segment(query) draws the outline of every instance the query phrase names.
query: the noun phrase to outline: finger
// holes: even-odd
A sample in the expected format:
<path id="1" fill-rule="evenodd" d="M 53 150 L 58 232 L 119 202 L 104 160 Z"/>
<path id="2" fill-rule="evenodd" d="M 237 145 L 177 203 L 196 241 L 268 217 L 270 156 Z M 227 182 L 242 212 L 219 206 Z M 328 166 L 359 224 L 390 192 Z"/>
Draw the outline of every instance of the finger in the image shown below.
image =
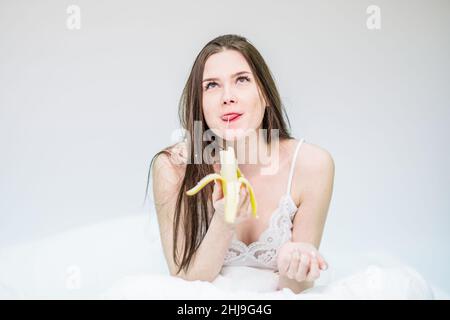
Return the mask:
<path id="1" fill-rule="evenodd" d="M 212 196 L 212 198 L 214 202 L 217 201 L 218 196 L 218 192 L 217 183 L 218 182 L 214 181 L 213 191 Z"/>
<path id="2" fill-rule="evenodd" d="M 317 258 L 313 257 L 311 260 L 309 271 L 307 274 L 306 279 L 306 281 L 313 281 L 317 279 L 320 275 L 319 264 Z"/>
<path id="3" fill-rule="evenodd" d="M 308 272 L 309 270 L 310 260 L 309 255 L 305 254 L 302 254 L 301 256 L 299 265 L 298 270 L 295 276 L 295 279 L 300 282 L 305 280 Z"/>
<path id="4" fill-rule="evenodd" d="M 247 196 L 245 187 L 242 184 L 240 188 L 239 195 L 240 197 L 239 198 L 240 202 L 239 200 L 239 208 L 241 208 L 245 202 L 246 200 L 246 196 Z"/>
<path id="5" fill-rule="evenodd" d="M 223 198 L 222 189 L 221 183 L 219 181 L 215 180 L 213 190 L 213 201 L 217 201 Z"/>
<path id="6" fill-rule="evenodd" d="M 287 277 L 290 279 L 294 279 L 298 271 L 299 266 L 300 262 L 300 255 L 298 251 L 296 250 L 292 253 L 291 258 L 291 259 L 287 273 Z"/>
<path id="7" fill-rule="evenodd" d="M 238 200 L 236 216 L 235 220 L 236 222 L 240 222 L 242 218 L 241 215 L 241 207 L 244 200 L 244 194 L 241 186 L 239 189 L 238 198 Z"/>
<path id="8" fill-rule="evenodd" d="M 291 258 L 292 257 L 284 252 L 286 251 L 280 250 L 278 254 L 277 261 L 278 270 L 280 275 L 285 276 L 287 275 L 287 273 L 289 266 Z"/>
<path id="9" fill-rule="evenodd" d="M 224 201 L 224 197 L 220 195 L 221 191 L 221 184 L 220 182 L 216 182 L 213 189 L 212 200 L 213 198 L 213 206 L 216 211 L 221 211 L 219 212 L 224 213 L 224 208 L 225 204 Z"/>
<path id="10" fill-rule="evenodd" d="M 283 258 L 278 261 L 278 270 L 280 275 L 287 276 L 287 274 L 289 266 L 290 261 L 290 257 L 288 256 Z"/>
<path id="11" fill-rule="evenodd" d="M 317 258 L 320 270 L 322 270 L 324 271 L 328 269 L 328 264 L 323 257 L 319 252 L 316 252 L 315 254 Z"/>
<path id="12" fill-rule="evenodd" d="M 246 219 L 248 219 L 250 216 L 250 197 L 248 192 L 246 192 L 245 198 L 242 209 L 243 209 L 244 217 Z"/>
<path id="13" fill-rule="evenodd" d="M 213 206 L 215 210 L 215 212 L 218 212 L 222 214 L 223 216 L 224 214 L 225 208 L 225 204 L 223 199 L 221 199 L 213 203 Z"/>
<path id="14" fill-rule="evenodd" d="M 243 219 L 247 218 L 246 217 L 247 209 L 249 205 L 249 197 L 248 193 L 245 188 L 241 188 L 240 191 L 240 198 L 238 210 L 238 215 Z"/>

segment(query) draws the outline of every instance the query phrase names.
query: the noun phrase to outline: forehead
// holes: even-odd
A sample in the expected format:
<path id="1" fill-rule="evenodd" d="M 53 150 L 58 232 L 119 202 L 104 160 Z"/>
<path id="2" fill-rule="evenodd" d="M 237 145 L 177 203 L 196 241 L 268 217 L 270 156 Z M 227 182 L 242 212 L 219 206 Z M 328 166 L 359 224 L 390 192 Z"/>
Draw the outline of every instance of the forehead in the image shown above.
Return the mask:
<path id="1" fill-rule="evenodd" d="M 226 77 L 234 74 L 238 72 L 243 71 L 251 72 L 251 68 L 241 53 L 235 50 L 227 50 L 211 55 L 206 61 L 203 74 L 203 78 L 220 77 Z"/>

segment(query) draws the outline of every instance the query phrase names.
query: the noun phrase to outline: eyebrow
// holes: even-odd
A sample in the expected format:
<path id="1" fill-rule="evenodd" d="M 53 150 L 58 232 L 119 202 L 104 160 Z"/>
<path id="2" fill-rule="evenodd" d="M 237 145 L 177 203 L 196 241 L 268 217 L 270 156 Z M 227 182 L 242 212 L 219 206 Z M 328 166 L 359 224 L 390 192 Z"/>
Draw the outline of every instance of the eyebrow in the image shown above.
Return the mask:
<path id="1" fill-rule="evenodd" d="M 241 71 L 239 72 L 238 72 L 232 75 L 232 77 L 236 77 L 242 74 L 247 74 L 245 73 L 251 74 L 251 72 L 245 71 Z M 217 78 L 207 78 L 202 81 L 203 82 L 216 80 L 220 80 Z"/>

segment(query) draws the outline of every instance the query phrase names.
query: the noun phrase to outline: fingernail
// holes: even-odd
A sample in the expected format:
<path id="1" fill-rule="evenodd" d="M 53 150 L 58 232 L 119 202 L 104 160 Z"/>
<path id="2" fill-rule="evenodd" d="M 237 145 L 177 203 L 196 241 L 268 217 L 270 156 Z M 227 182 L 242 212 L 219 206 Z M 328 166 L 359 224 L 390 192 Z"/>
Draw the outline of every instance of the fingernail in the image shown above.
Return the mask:
<path id="1" fill-rule="evenodd" d="M 311 256 L 314 258 L 316 258 L 316 254 L 313 250 L 311 253 Z"/>
<path id="2" fill-rule="evenodd" d="M 322 265 L 321 269 L 323 270 L 327 270 L 328 268 L 328 266 L 326 265 Z"/>

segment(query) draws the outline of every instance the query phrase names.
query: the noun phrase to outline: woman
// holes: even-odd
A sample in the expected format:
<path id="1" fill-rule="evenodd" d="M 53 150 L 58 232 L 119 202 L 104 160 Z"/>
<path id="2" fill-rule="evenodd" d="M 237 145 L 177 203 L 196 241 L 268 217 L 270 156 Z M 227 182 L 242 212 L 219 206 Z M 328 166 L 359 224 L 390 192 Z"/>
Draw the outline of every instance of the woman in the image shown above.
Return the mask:
<path id="1" fill-rule="evenodd" d="M 210 41 L 198 54 L 181 97 L 179 113 L 181 124 L 187 133 L 184 141 L 159 152 L 152 160 L 153 193 L 164 253 L 171 274 L 186 280 L 214 281 L 224 266 L 240 265 L 273 270 L 279 275 L 278 289 L 289 288 L 296 294 L 313 286 L 314 282 L 327 267 L 327 263 L 318 251 L 332 194 L 334 174 L 334 162 L 327 150 L 291 137 L 284 117 L 285 113 L 273 78 L 264 60 L 252 44 L 243 37 L 235 35 L 224 35 Z M 195 130 L 199 123 L 203 132 L 207 131 L 219 137 L 212 144 L 217 147 L 221 138 L 236 151 L 240 171 L 252 185 L 256 199 L 258 219 L 251 219 L 250 214 L 248 190 L 242 188 L 235 224 L 226 223 L 224 217 L 224 195 L 219 182 L 209 185 L 193 197 L 185 194 L 202 178 L 208 174 L 221 171 L 217 152 L 212 156 L 197 161 L 211 142 L 201 140 Z M 269 154 L 266 160 L 246 161 L 246 154 Z M 248 132 L 256 132 L 255 139 L 247 142 Z M 194 148 L 197 142 L 201 150 Z"/>

